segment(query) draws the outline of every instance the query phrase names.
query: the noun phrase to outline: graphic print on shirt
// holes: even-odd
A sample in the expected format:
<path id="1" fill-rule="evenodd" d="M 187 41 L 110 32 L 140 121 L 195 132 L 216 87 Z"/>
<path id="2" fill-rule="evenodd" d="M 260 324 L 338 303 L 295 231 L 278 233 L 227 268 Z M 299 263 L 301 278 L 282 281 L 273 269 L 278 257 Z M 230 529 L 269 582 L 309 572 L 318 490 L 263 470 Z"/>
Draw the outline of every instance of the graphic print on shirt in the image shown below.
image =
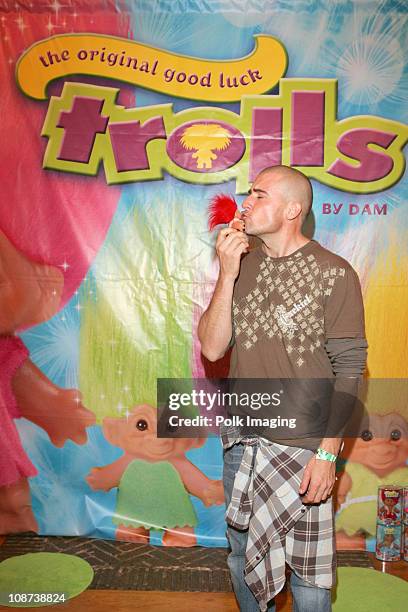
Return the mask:
<path id="1" fill-rule="evenodd" d="M 313 301 L 311 297 L 307 294 L 305 297 L 305 299 L 295 304 L 291 310 L 287 311 L 284 306 L 280 304 L 276 307 L 275 316 L 277 320 L 279 326 L 282 332 L 288 334 L 288 337 L 293 338 L 294 332 L 298 329 L 298 325 L 293 320 L 294 315 L 311 303 Z"/>
<path id="2" fill-rule="evenodd" d="M 293 362 L 300 368 L 305 362 L 304 352 L 312 353 L 324 343 L 324 299 L 331 295 L 337 279 L 345 277 L 345 268 L 339 267 L 319 266 L 314 254 L 305 255 L 299 252 L 286 260 L 276 262 L 271 258 L 265 258 L 260 262 L 258 275 L 256 277 L 256 286 L 246 295 L 234 300 L 233 305 L 234 330 L 236 339 L 248 352 L 260 339 L 277 337 L 284 342 L 287 354 L 292 355 Z"/>

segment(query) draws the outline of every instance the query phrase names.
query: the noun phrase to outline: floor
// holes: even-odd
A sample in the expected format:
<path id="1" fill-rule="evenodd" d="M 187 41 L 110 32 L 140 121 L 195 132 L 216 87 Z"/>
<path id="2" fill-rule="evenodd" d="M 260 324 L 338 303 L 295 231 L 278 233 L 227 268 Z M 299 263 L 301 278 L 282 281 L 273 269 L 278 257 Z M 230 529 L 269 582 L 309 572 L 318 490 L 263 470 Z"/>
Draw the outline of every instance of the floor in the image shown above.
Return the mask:
<path id="1" fill-rule="evenodd" d="M 53 606 L 47 606 L 47 610 L 57 610 L 62 608 L 70 612 L 84 612 L 90 609 L 100 612 L 128 612 L 136 610 L 144 610 L 150 612 L 161 612 L 169 610 L 173 612 L 190 612 L 194 609 L 215 612 L 237 612 L 238 608 L 233 594 L 229 592 L 188 592 L 113 590 L 95 590 L 89 589 L 80 595 L 64 604 Z M 381 562 L 375 559 L 373 554 L 369 554 L 370 560 L 376 570 L 392 574 L 408 581 L 408 564 L 403 561 L 388 563 Z M 289 590 L 285 589 L 276 597 L 277 612 L 291 612 L 291 596 Z M 7 537 L 0 536 L 0 545 L 4 544 Z M 0 610 L 6 611 L 11 609 L 0 605 Z"/>

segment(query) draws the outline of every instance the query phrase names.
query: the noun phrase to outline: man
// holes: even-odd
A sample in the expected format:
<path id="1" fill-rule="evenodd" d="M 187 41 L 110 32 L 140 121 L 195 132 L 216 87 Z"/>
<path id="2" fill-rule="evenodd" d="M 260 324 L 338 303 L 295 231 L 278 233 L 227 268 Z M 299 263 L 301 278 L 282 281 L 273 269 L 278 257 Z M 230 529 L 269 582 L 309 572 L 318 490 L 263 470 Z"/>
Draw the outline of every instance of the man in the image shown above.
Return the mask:
<path id="1" fill-rule="evenodd" d="M 200 320 L 198 332 L 203 354 L 211 361 L 221 358 L 232 344 L 230 378 L 278 378 L 301 379 L 335 378 L 346 394 L 351 393 L 364 370 L 367 344 L 365 340 L 363 307 L 358 277 L 348 262 L 303 235 L 301 230 L 312 204 L 312 186 L 301 172 L 285 166 L 275 166 L 264 170 L 257 176 L 243 205 L 244 232 L 228 226 L 219 233 L 216 246 L 220 266 L 219 275 L 210 305 Z M 242 611 L 275 610 L 273 598 L 285 583 L 285 561 L 292 567 L 291 586 L 296 612 L 325 612 L 331 609 L 331 589 L 335 579 L 334 520 L 331 493 L 335 480 L 335 461 L 340 448 L 344 419 L 334 408 L 331 435 L 305 436 L 285 440 L 241 435 L 237 428 L 224 432 L 224 483 L 227 506 L 228 537 L 231 548 L 228 562 L 236 595 Z M 261 246 L 249 252 L 248 235 L 258 236 Z"/>

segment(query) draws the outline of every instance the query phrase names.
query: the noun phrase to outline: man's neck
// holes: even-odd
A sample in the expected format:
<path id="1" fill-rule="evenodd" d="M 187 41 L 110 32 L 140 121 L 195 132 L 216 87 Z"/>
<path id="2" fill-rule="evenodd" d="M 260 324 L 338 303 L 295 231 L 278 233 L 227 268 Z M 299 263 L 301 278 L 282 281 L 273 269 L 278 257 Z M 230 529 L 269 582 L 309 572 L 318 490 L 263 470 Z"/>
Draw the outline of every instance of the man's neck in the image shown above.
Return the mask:
<path id="1" fill-rule="evenodd" d="M 290 255 L 309 242 L 311 240 L 299 232 L 299 234 L 289 236 L 269 235 L 265 235 L 260 238 L 262 242 L 262 249 L 266 255 L 276 258 Z"/>

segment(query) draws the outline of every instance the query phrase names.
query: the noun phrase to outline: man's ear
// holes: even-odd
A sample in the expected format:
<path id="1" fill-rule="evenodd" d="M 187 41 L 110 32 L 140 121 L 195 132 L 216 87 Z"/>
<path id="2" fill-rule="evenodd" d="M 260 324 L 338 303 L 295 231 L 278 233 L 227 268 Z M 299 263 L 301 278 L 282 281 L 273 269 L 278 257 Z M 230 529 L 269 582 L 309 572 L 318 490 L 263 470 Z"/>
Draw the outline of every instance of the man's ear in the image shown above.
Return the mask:
<path id="1" fill-rule="evenodd" d="M 286 216 L 288 220 L 293 220 L 300 216 L 302 213 L 302 207 L 300 203 L 298 202 L 290 202 L 287 207 L 286 212 Z"/>

